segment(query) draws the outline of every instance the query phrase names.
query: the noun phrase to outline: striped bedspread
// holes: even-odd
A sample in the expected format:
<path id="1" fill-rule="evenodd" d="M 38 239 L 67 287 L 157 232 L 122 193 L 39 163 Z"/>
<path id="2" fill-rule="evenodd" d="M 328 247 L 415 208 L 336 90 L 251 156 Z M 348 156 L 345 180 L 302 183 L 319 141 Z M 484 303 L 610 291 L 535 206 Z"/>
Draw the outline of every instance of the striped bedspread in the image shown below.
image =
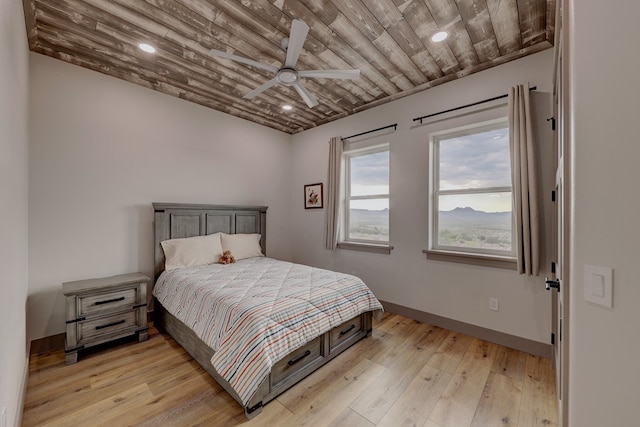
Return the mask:
<path id="1" fill-rule="evenodd" d="M 229 265 L 216 264 L 164 271 L 154 286 L 154 295 L 168 311 L 190 328 L 216 352 L 211 361 L 218 373 L 230 383 L 244 404 L 248 402 L 275 363 L 292 351 L 334 327 L 366 311 L 381 310 L 382 306 L 372 293 L 360 279 L 354 276 L 263 257 L 245 259 Z"/>

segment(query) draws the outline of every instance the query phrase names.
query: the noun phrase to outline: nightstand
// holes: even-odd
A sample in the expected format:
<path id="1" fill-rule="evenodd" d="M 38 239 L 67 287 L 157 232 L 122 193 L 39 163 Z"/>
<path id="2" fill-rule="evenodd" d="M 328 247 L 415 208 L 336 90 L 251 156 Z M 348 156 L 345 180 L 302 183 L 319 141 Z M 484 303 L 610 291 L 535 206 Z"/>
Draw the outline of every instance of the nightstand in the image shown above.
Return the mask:
<path id="1" fill-rule="evenodd" d="M 137 335 L 140 342 L 145 341 L 148 337 L 147 314 L 147 304 L 146 300 L 148 277 L 140 273 L 133 273 L 109 277 L 62 283 L 63 290 L 66 300 L 66 337 L 65 342 L 66 364 L 76 363 L 78 351 L 89 347 L 131 335 Z"/>

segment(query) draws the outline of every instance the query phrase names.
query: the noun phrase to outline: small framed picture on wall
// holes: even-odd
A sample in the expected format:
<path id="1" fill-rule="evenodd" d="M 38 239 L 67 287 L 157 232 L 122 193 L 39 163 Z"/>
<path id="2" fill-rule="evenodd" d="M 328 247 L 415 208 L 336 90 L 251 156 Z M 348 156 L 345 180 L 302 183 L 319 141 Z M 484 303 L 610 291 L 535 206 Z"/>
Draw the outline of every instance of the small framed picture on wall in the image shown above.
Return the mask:
<path id="1" fill-rule="evenodd" d="M 315 184 L 304 185 L 304 190 L 305 200 L 304 204 L 306 209 L 323 208 L 323 183 L 317 183 Z"/>

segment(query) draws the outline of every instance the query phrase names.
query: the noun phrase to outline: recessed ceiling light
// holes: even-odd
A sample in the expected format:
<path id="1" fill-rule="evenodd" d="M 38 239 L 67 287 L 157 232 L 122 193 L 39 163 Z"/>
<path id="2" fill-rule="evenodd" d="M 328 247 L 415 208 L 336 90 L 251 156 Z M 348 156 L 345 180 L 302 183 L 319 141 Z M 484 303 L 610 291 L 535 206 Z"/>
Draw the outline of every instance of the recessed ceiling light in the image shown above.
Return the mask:
<path id="1" fill-rule="evenodd" d="M 448 33 L 445 31 L 439 31 L 432 36 L 431 39 L 434 42 L 440 42 L 444 40 L 448 37 Z"/>
<path id="2" fill-rule="evenodd" d="M 156 49 L 152 46 L 148 44 L 144 43 L 140 43 L 138 46 L 139 48 L 145 52 L 150 53 L 155 53 L 156 51 Z"/>
<path id="3" fill-rule="evenodd" d="M 293 109 L 294 108 L 290 105 L 284 105 L 283 104 L 282 109 L 288 111 Z"/>

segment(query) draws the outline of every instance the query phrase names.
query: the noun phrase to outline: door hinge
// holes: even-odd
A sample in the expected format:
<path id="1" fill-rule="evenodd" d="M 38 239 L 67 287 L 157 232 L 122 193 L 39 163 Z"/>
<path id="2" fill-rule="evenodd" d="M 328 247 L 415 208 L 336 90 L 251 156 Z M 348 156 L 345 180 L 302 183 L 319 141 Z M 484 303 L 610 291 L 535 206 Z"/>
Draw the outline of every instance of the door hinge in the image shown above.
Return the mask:
<path id="1" fill-rule="evenodd" d="M 554 345 L 555 345 L 555 333 L 552 332 L 551 335 L 551 344 Z"/>
<path id="2" fill-rule="evenodd" d="M 560 280 L 558 279 L 550 279 L 546 277 L 545 278 L 545 284 L 546 290 L 549 290 L 553 288 L 557 290 L 557 292 L 560 292 Z"/>
<path id="3" fill-rule="evenodd" d="M 555 117 L 551 117 L 547 119 L 547 121 L 551 121 L 551 126 L 553 131 L 557 130 L 556 129 L 556 121 Z"/>
<path id="4" fill-rule="evenodd" d="M 554 189 L 551 193 L 551 198 L 552 202 L 555 202 L 556 200 L 556 192 Z"/>

